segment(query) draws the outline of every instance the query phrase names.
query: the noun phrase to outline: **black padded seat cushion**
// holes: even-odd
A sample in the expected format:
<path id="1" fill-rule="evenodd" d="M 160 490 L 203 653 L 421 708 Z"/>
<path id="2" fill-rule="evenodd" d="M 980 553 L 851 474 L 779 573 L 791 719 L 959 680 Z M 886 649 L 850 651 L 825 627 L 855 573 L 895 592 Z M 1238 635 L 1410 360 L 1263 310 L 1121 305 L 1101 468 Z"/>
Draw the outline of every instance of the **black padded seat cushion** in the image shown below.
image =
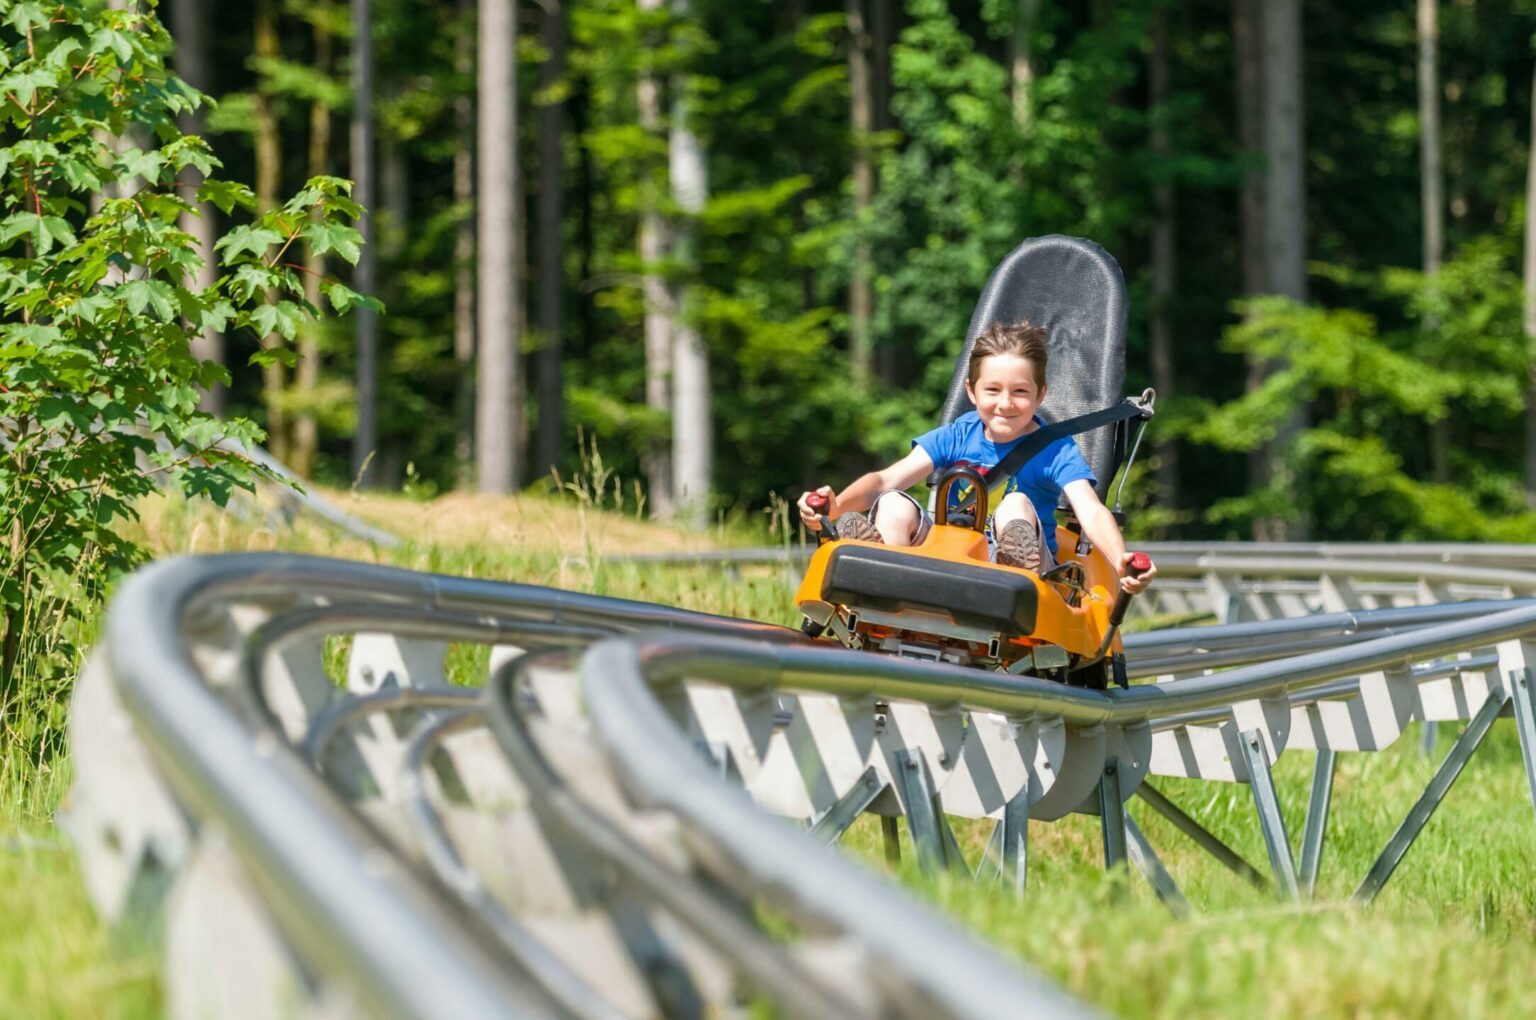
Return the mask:
<path id="1" fill-rule="evenodd" d="M 965 390 L 971 352 L 977 337 L 993 324 L 1013 324 L 1027 320 L 1048 329 L 1048 394 L 1040 410 L 1048 421 L 1062 421 L 1118 404 L 1123 398 L 1128 300 L 1125 279 L 1116 261 L 1101 246 L 1081 238 L 1053 235 L 1025 240 L 1000 263 L 989 277 L 971 319 L 939 420 L 946 424 L 973 408 Z M 1077 444 L 1094 471 L 1100 496 L 1105 497 L 1123 451 L 1117 449 L 1115 426 L 1105 426 L 1075 437 Z"/>
<path id="2" fill-rule="evenodd" d="M 958 624 L 999 632 L 1009 637 L 1029 635 L 1034 631 L 1037 609 L 1037 590 L 1031 578 L 1008 570 L 963 564 L 874 546 L 846 545 L 832 551 L 823 581 L 822 599 L 827 602 L 891 612 L 909 608 L 948 612 Z"/>

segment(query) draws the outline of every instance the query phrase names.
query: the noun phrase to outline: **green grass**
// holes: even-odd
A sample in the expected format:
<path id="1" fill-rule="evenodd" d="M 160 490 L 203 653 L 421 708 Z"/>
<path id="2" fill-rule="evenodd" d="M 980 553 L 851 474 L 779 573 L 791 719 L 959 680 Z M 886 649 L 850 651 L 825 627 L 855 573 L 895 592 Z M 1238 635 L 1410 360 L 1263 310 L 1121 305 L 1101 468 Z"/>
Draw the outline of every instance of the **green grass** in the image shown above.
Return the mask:
<path id="1" fill-rule="evenodd" d="M 4 785 L 5 809 L 0 828 L 0 961 L 0 1018 L 146 1018 L 161 1015 L 159 957 L 151 949 L 111 930 L 96 917 L 85 894 L 74 855 L 63 833 L 52 825 L 52 816 L 68 778 L 67 764 L 45 770 L 8 770 Z"/>
<path id="2" fill-rule="evenodd" d="M 1500 722 L 1373 906 L 1361 910 L 1346 902 L 1432 773 L 1433 763 L 1419 754 L 1416 728 L 1384 754 L 1341 756 L 1317 902 L 1288 906 L 1233 876 L 1137 799 L 1132 812 L 1195 909 L 1191 919 L 1175 920 L 1136 873 L 1102 871 L 1098 819 L 1081 817 L 1031 825 L 1029 892 L 1022 904 L 1004 892 L 917 873 L 908 843 L 896 876 L 962 923 L 1109 1013 L 1131 1017 L 1240 1016 L 1522 1017 L 1536 1015 L 1536 988 L 1527 977 L 1536 966 L 1536 827 L 1511 725 Z M 1267 874 L 1267 861 L 1247 786 L 1158 779 L 1157 786 Z M 1295 751 L 1281 757 L 1275 775 L 1294 843 L 1299 841 L 1314 755 Z M 878 825 L 864 818 L 847 837 L 848 850 L 884 868 Z M 991 823 L 961 823 L 957 832 L 971 862 L 978 860 Z"/>
<path id="3" fill-rule="evenodd" d="M 999 947 L 1109 1013 L 1128 1017 L 1221 1016 L 1524 1017 L 1536 1014 L 1536 828 L 1513 729 L 1501 720 L 1374 906 L 1361 911 L 1345 902 L 1434 769 L 1419 753 L 1416 730 L 1382 755 L 1341 755 L 1317 904 L 1285 906 L 1226 872 L 1140 801 L 1131 802 L 1137 819 L 1196 910 L 1192 919 L 1174 920 L 1136 875 L 1101 870 L 1097 818 L 1076 817 L 1030 826 L 1030 893 L 1021 904 L 1002 891 L 917 873 L 909 844 L 893 877 Z M 524 540 L 480 543 L 481 528 L 467 524 L 451 534 L 386 552 L 306 528 L 280 534 L 174 503 L 151 507 L 139 537 L 161 555 L 221 549 L 285 549 L 387 562 L 411 569 L 537 583 L 782 623 L 794 621 L 783 569 L 765 566 L 728 574 L 720 569 L 642 568 L 610 562 L 603 553 L 667 547 L 691 537 L 604 513 L 593 504 L 520 510 Z M 67 778 L 67 761 L 43 770 L 13 749 L 0 780 L 6 799 L 0 848 L 0 1017 L 153 1017 L 161 1006 L 154 953 L 111 934 L 90 912 L 72 855 L 50 821 Z M 1157 785 L 1262 870 L 1268 865 L 1247 786 L 1164 780 Z M 1313 755 L 1293 751 L 1281 757 L 1275 773 L 1293 842 L 1299 839 Z M 875 869 L 885 870 L 877 823 L 865 817 L 849 834 L 844 847 Z M 421 504 L 375 498 L 356 510 L 386 524 L 424 511 Z M 956 825 L 970 861 L 978 860 L 990 823 Z M 484 653 L 456 645 L 451 665 L 456 678 L 476 671 Z M 737 524 L 711 540 L 763 541 Z M 452 518 L 500 510 L 453 507 Z M 1441 754 L 1455 731 L 1446 725 Z M 44 715 L 61 718 L 61 703 Z"/>

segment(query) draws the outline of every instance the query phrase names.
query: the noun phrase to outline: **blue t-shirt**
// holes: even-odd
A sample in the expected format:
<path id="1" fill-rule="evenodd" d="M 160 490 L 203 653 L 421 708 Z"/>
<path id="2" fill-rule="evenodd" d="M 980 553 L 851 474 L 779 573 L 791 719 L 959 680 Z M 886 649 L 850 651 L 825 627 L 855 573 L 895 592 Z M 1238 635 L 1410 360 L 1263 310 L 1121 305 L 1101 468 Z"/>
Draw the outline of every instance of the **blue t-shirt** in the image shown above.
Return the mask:
<path id="1" fill-rule="evenodd" d="M 1022 490 L 1033 505 L 1053 556 L 1057 550 L 1054 513 L 1064 486 L 1081 479 L 1096 485 L 1096 478 L 1072 437 L 1066 436 L 1053 441 L 1026 463 L 1008 482 L 1005 491 L 994 497 L 993 506 L 1005 493 Z M 998 446 L 987 438 L 982 421 L 976 411 L 969 411 L 950 423 L 919 436 L 912 441 L 928 454 L 939 471 L 962 465 L 972 467 L 985 474 L 1001 461 L 1024 437 Z M 968 496 L 970 483 L 961 482 L 951 487 L 949 501 L 952 507 Z M 1041 426 L 1047 423 L 1037 415 L 1034 421 Z"/>

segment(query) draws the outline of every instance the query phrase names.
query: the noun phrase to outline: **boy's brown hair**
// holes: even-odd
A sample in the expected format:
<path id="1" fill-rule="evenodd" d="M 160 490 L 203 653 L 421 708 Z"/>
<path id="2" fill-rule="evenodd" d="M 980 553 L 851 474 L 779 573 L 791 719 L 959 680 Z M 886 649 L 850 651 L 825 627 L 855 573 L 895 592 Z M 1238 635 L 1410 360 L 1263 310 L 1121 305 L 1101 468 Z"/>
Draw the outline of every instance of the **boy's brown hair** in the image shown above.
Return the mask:
<path id="1" fill-rule="evenodd" d="M 1000 354 L 1014 354 L 1030 362 L 1037 387 L 1045 384 L 1048 360 L 1047 333 L 1043 327 L 1024 321 L 1013 325 L 995 324 L 980 334 L 974 342 L 968 368 L 969 383 L 973 386 L 979 378 L 982 361 L 988 357 Z"/>

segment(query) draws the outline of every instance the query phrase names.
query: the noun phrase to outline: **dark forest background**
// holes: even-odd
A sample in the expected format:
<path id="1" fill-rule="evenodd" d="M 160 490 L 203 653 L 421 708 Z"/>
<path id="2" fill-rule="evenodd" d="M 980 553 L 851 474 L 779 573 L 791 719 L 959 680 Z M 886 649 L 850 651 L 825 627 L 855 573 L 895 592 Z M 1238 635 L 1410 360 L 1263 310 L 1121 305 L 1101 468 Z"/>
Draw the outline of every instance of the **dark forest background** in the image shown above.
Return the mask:
<path id="1" fill-rule="evenodd" d="M 699 518 L 851 475 L 894 458 L 934 418 L 974 301 L 991 267 L 1023 237 L 1060 232 L 1093 238 L 1118 258 L 1132 290 L 1128 389 L 1156 385 L 1161 400 L 1136 488 L 1138 530 L 1168 537 L 1532 539 L 1536 470 L 1526 412 L 1531 334 L 1522 288 L 1536 4 L 1502 1 L 1316 3 L 990 0 L 614 0 L 428 3 L 403 0 L 266 0 L 235 4 L 163 2 L 179 73 L 219 100 L 203 126 L 230 178 L 255 182 L 258 197 L 289 193 L 319 171 L 358 179 L 374 236 L 355 278 L 385 303 L 383 315 L 331 321 L 302 339 L 296 367 L 246 367 L 258 340 L 247 332 L 222 338 L 233 381 L 223 408 L 264 422 L 272 450 L 303 474 L 333 484 L 503 490 L 578 471 L 592 447 L 658 514 Z M 501 220 L 487 220 L 486 160 L 495 149 L 518 167 Z M 482 405 L 490 372 L 511 388 L 504 419 Z"/>

